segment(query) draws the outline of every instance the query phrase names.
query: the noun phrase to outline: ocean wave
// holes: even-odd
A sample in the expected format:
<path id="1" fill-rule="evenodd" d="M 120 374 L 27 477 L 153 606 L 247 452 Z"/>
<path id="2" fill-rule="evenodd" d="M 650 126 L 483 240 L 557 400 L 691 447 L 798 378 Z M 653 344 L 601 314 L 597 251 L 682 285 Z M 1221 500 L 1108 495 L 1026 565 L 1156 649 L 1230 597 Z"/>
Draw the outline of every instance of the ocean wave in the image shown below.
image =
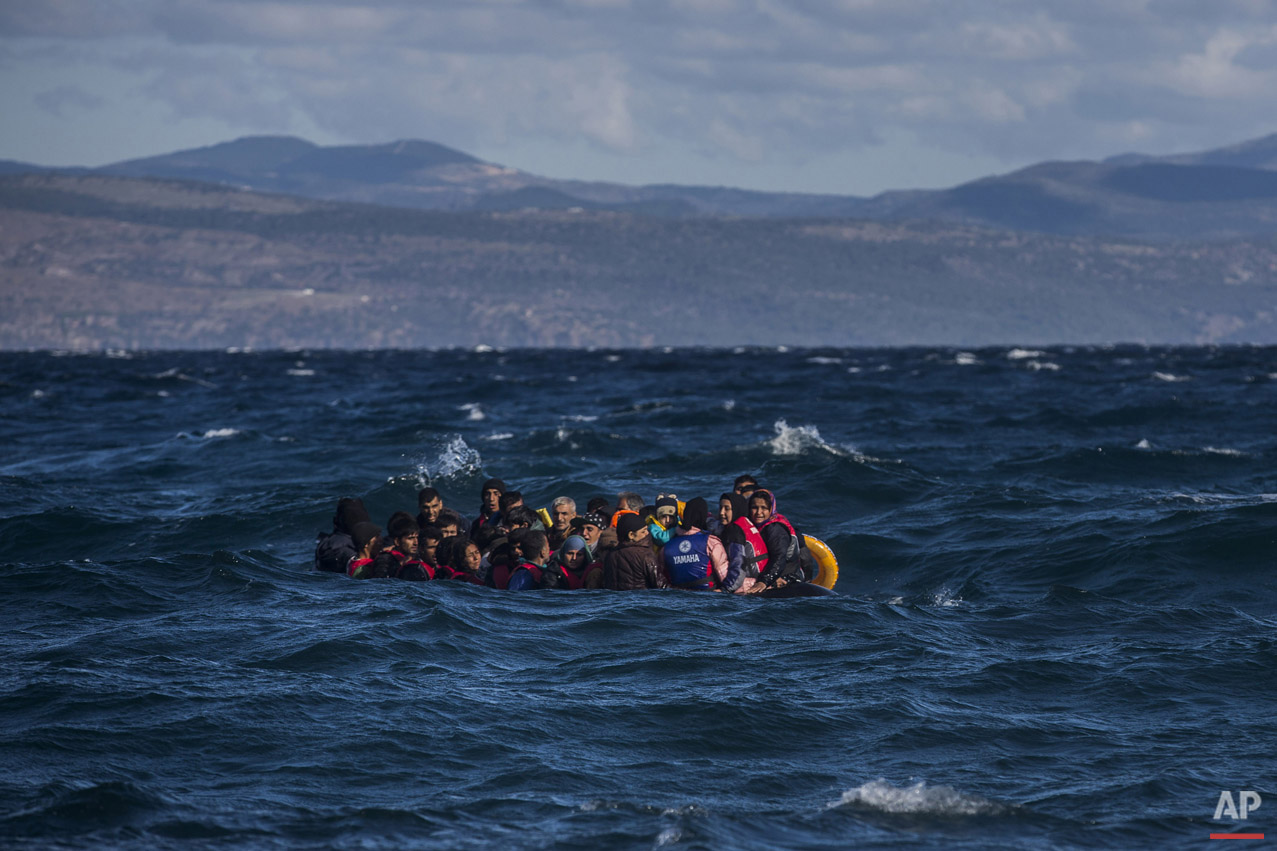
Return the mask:
<path id="1" fill-rule="evenodd" d="M 849 807 L 860 807 L 892 814 L 923 814 L 945 816 L 997 815 L 1011 809 L 1007 805 L 976 795 L 964 793 L 946 785 L 930 786 L 922 781 L 907 787 L 898 787 L 881 778 L 843 793 L 839 800 L 830 804 L 828 808 Z"/>
<path id="2" fill-rule="evenodd" d="M 473 475 L 482 470 L 482 459 L 478 451 L 469 446 L 461 435 L 454 435 L 439 449 L 434 457 L 428 460 L 423 459 L 416 463 L 415 472 L 423 487 L 429 485 L 436 479 L 462 478 Z"/>
<path id="3" fill-rule="evenodd" d="M 773 425 L 775 436 L 767 442 L 773 454 L 780 456 L 792 456 L 801 455 L 810 450 L 820 450 L 839 457 L 848 457 L 855 454 L 854 450 L 849 450 L 832 445 L 823 440 L 816 426 L 810 425 L 789 426 L 785 419 L 779 419 Z"/>

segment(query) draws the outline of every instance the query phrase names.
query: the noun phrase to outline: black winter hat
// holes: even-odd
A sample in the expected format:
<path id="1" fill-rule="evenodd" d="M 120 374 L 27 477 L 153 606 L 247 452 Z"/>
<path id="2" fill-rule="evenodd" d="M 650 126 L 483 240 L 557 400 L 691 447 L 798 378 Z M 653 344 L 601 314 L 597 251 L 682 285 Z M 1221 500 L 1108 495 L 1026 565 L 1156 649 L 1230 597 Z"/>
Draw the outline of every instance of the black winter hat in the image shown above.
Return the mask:
<path id="1" fill-rule="evenodd" d="M 629 535 L 645 527 L 645 523 L 642 518 L 635 514 L 625 514 L 618 520 L 616 528 L 619 540 L 622 542 L 629 540 Z"/>
<path id="2" fill-rule="evenodd" d="M 483 483 L 480 492 L 480 496 L 489 489 L 496 489 L 502 494 L 506 493 L 507 488 L 506 484 L 501 480 L 496 478 L 491 478 Z"/>
<path id="3" fill-rule="evenodd" d="M 367 543 L 380 537 L 382 529 L 372 522 L 359 522 L 354 527 L 351 533 L 353 541 L 357 551 L 361 551 Z"/>

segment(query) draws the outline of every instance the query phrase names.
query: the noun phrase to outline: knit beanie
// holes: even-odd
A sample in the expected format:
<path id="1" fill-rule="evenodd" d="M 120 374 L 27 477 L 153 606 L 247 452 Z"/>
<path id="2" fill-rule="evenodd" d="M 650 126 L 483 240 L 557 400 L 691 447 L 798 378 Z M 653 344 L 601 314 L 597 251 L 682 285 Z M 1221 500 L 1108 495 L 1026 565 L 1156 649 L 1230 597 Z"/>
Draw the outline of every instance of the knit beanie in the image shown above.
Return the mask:
<path id="1" fill-rule="evenodd" d="M 629 540 L 630 534 L 644 528 L 645 524 L 642 518 L 635 514 L 625 514 L 618 520 L 616 528 L 619 541 L 623 543 Z"/>

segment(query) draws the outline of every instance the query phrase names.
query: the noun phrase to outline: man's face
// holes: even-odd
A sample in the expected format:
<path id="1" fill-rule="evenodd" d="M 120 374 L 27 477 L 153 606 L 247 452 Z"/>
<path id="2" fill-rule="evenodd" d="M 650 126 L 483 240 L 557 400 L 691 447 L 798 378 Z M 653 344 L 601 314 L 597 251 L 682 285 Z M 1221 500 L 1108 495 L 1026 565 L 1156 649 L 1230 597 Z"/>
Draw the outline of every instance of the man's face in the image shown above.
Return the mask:
<path id="1" fill-rule="evenodd" d="M 423 503 L 420 508 L 420 512 L 429 524 L 433 525 L 438 518 L 443 506 L 441 498 L 437 497 L 430 501 Z"/>
<path id="2" fill-rule="evenodd" d="M 567 505 L 558 505 L 553 508 L 553 525 L 556 530 L 562 531 L 567 529 L 571 520 L 576 516 L 574 511 L 570 509 Z"/>
<path id="3" fill-rule="evenodd" d="M 650 539 L 650 533 L 646 525 L 637 530 L 637 531 L 630 533 L 629 538 L 632 541 L 638 543 L 647 543 Z"/>
<path id="4" fill-rule="evenodd" d="M 493 513 L 498 510 L 501 491 L 495 488 L 489 488 L 484 490 L 481 498 L 484 510 L 488 513 Z"/>
<path id="5" fill-rule="evenodd" d="M 772 512 L 770 506 L 762 499 L 751 500 L 749 504 L 750 517 L 755 526 L 760 525 L 765 522 L 770 518 Z"/>
<path id="6" fill-rule="evenodd" d="M 426 538 L 419 541 L 419 557 L 429 564 L 433 565 L 437 564 L 437 551 L 439 543 L 439 539 L 430 538 Z"/>
<path id="7" fill-rule="evenodd" d="M 459 532 L 458 528 L 455 522 L 450 522 L 439 526 L 442 537 L 446 538 L 458 536 Z"/>
<path id="8" fill-rule="evenodd" d="M 415 555 L 417 551 L 419 539 L 419 535 L 416 531 L 409 534 L 396 538 L 395 541 L 396 548 L 402 553 L 406 555 Z"/>
<path id="9" fill-rule="evenodd" d="M 752 481 L 748 481 L 734 487 L 734 492 L 742 496 L 748 500 L 752 494 L 758 487 L 757 483 Z"/>
<path id="10" fill-rule="evenodd" d="M 591 523 L 585 523 L 580 533 L 590 547 L 594 547 L 597 543 L 601 534 L 601 528 Z"/>

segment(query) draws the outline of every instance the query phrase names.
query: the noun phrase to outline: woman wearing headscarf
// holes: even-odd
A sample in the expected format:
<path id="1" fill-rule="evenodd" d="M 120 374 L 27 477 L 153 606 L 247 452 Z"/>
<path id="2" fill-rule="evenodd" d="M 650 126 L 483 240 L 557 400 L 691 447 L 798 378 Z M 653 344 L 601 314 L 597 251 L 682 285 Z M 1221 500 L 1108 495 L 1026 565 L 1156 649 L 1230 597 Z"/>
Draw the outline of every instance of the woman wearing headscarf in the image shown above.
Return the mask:
<path id="1" fill-rule="evenodd" d="M 751 520 L 761 535 L 767 550 L 767 563 L 758 580 L 762 585 L 781 587 L 791 581 L 802 581 L 804 577 L 801 558 L 802 548 L 801 537 L 789 520 L 777 511 L 776 499 L 770 491 L 761 489 L 754 491 L 749 500 L 749 512 Z"/>
<path id="2" fill-rule="evenodd" d="M 734 593 L 751 593 L 755 588 L 760 564 L 766 565 L 765 545 L 760 534 L 748 517 L 748 503 L 746 498 L 735 492 L 728 492 L 720 495 L 718 517 L 720 529 L 719 534 L 727 555 L 727 570 L 722 582 L 722 590 Z"/>

